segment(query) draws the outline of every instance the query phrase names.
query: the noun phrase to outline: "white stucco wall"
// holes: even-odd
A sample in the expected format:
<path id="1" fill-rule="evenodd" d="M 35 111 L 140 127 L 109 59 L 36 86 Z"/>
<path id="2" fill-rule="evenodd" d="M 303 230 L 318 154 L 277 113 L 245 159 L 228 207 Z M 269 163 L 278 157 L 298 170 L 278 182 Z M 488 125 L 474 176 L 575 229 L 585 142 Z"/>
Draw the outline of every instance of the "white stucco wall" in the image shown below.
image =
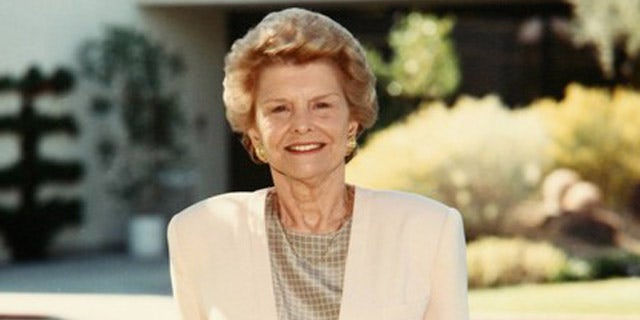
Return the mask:
<path id="1" fill-rule="evenodd" d="M 37 64 L 47 75 L 57 66 L 66 66 L 77 72 L 76 52 L 83 39 L 99 37 L 106 26 L 111 24 L 126 25 L 147 30 L 151 36 L 167 43 L 170 49 L 179 52 L 185 60 L 187 68 L 184 84 L 183 104 L 188 110 L 188 120 L 202 119 L 190 139 L 197 158 L 194 165 L 195 186 L 194 199 L 225 191 L 227 178 L 226 167 L 226 130 L 221 99 L 222 59 L 224 52 L 224 15 L 217 9 L 146 9 L 135 0 L 21 0 L 17 1 L 0 1 L 0 75 L 7 74 L 20 78 L 31 64 Z M 53 247 L 53 252 L 99 249 L 124 242 L 126 238 L 126 222 L 129 215 L 105 189 L 104 176 L 96 162 L 95 146 L 98 127 L 105 126 L 89 114 L 90 84 L 79 82 L 72 94 L 64 98 L 63 104 L 72 108 L 80 125 L 81 137 L 76 141 L 50 139 L 44 149 L 57 157 L 80 158 L 84 162 L 85 174 L 82 184 L 71 188 L 57 188 L 63 192 L 80 194 L 85 201 L 84 222 L 81 227 L 68 229 L 58 236 Z M 7 137 L 0 137 L 0 154 L 15 154 L 17 144 Z M 0 108 L 14 104 L 18 97 L 0 93 Z M 45 98 L 41 104 L 54 106 L 62 102 Z M 7 255 L 0 242 L 0 262 Z M 0 201 L 12 201 L 11 196 L 3 197 L 0 193 Z"/>

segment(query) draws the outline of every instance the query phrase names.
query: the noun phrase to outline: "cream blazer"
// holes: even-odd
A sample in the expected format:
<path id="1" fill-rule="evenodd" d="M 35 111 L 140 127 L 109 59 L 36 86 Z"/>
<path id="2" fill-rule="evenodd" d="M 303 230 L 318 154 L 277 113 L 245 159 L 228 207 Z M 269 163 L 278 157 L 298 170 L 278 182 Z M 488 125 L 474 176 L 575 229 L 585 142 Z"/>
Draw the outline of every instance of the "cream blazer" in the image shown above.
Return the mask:
<path id="1" fill-rule="evenodd" d="M 468 320 L 467 283 L 464 236 L 460 214 L 455 210 L 433 200 L 411 194 L 387 191 L 377 191 L 356 187 L 352 228 L 346 264 L 339 320 L 413 319 L 434 320 Z M 264 208 L 267 189 L 252 192 L 223 194 L 201 201 L 178 214 L 171 220 L 168 229 L 171 274 L 174 293 L 183 319 L 243 320 L 247 319 L 278 320 L 273 289 Z"/>

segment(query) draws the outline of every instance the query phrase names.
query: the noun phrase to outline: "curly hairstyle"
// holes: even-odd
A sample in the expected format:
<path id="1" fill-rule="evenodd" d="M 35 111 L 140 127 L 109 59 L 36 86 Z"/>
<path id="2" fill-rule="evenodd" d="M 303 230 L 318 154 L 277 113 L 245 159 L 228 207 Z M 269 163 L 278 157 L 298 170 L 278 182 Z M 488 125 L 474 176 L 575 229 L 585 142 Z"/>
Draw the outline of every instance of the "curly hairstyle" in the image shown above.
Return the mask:
<path id="1" fill-rule="evenodd" d="M 226 117 L 233 131 L 242 134 L 243 144 L 255 162 L 255 152 L 246 131 L 255 124 L 254 98 L 256 82 L 263 67 L 276 63 L 287 63 L 302 64 L 321 59 L 327 59 L 335 64 L 341 72 L 343 81 L 342 85 L 350 110 L 350 115 L 359 125 L 359 134 L 373 125 L 377 117 L 378 107 L 375 89 L 375 77 L 367 62 L 363 48 L 350 32 L 336 22 L 324 15 L 303 9 L 291 8 L 269 14 L 243 37 L 235 41 L 225 59 L 225 77 L 223 82 L 224 90 L 223 97 L 226 108 Z M 349 155 L 347 162 L 353 156 Z"/>

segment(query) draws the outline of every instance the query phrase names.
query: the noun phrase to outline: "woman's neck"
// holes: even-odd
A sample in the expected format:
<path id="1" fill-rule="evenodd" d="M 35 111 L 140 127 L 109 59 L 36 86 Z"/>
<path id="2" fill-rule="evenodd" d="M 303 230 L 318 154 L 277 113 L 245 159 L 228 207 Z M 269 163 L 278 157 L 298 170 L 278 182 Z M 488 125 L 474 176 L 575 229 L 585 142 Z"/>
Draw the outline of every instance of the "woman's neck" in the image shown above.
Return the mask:
<path id="1" fill-rule="evenodd" d="M 296 180 L 280 175 L 274 175 L 273 179 L 277 196 L 277 203 L 280 220 L 285 228 L 301 232 L 321 234 L 338 230 L 351 215 L 352 207 L 352 201 L 350 193 L 344 181 L 344 176 L 330 179 L 325 179 L 319 183 L 310 183 Z"/>

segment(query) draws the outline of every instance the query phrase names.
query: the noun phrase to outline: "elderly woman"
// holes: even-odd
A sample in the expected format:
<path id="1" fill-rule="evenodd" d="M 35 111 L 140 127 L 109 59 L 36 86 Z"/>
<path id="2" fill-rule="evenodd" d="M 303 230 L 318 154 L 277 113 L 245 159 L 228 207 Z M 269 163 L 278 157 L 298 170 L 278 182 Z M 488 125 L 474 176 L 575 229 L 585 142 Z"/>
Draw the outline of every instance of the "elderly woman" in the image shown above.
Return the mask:
<path id="1" fill-rule="evenodd" d="M 468 318 L 467 303 L 465 245 L 460 215 L 456 210 L 421 196 L 397 192 L 368 190 L 345 183 L 345 164 L 355 154 L 357 135 L 373 125 L 377 112 L 375 80 L 368 66 L 361 46 L 349 32 L 326 16 L 300 9 L 289 9 L 271 14 L 234 44 L 225 61 L 224 99 L 231 128 L 243 136 L 243 142 L 254 161 L 269 164 L 274 187 L 251 192 L 229 193 L 212 197 L 190 207 L 173 218 L 168 230 L 172 278 L 175 296 L 184 319 L 354 319 L 427 319 L 455 320 Z"/>

